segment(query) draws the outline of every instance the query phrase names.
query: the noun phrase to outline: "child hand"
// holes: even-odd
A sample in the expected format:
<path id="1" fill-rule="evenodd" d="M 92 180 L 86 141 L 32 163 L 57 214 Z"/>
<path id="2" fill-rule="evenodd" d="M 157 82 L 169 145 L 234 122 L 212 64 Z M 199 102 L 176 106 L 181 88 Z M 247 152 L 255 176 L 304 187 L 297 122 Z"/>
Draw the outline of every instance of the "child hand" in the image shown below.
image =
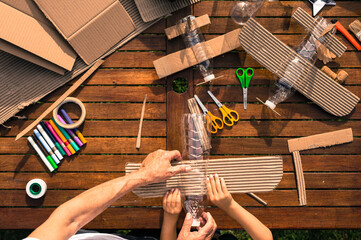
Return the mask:
<path id="1" fill-rule="evenodd" d="M 163 199 L 163 205 L 164 213 L 165 215 L 174 216 L 178 218 L 178 216 L 182 209 L 181 198 L 180 190 L 178 189 L 172 189 L 166 193 Z"/>
<path id="2" fill-rule="evenodd" d="M 223 178 L 219 178 L 218 174 L 215 174 L 215 176 L 211 175 L 207 178 L 206 182 L 208 194 L 210 201 L 218 207 L 225 211 L 229 208 L 233 200 L 232 196 L 231 195 L 228 191 L 225 182 Z"/>

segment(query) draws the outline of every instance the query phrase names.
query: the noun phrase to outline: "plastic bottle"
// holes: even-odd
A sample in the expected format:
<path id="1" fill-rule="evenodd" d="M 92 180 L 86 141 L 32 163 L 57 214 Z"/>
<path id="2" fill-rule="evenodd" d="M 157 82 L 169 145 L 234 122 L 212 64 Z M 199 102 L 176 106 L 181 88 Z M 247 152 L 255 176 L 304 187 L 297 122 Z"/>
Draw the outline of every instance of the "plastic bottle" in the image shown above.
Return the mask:
<path id="1" fill-rule="evenodd" d="M 250 18 L 255 15 L 257 11 L 261 8 L 264 2 L 264 0 L 250 0 L 246 1 L 236 1 L 234 2 L 232 8 L 231 6 L 230 14 L 234 22 L 240 25 L 245 25 L 249 18 Z"/>
<path id="2" fill-rule="evenodd" d="M 195 28 L 193 20 L 195 19 L 195 17 L 191 15 L 181 19 L 178 23 L 182 23 L 186 22 L 185 32 L 182 36 L 184 42 L 187 48 L 191 47 L 194 52 L 196 59 L 201 62 L 197 65 L 196 66 L 202 75 L 204 79 L 204 81 L 210 81 L 214 79 L 215 79 L 215 75 L 213 74 L 212 65 L 212 61 L 211 59 L 207 59 L 207 53 L 206 51 L 200 43 L 205 41 L 200 29 L 199 28 Z"/>
<path id="3" fill-rule="evenodd" d="M 298 64 L 299 59 L 295 57 L 289 64 L 286 69 L 283 77 L 278 79 L 278 80 L 275 84 L 275 88 L 273 91 L 273 93 L 265 103 L 271 110 L 275 109 L 277 104 L 284 101 L 290 97 L 294 94 L 295 90 L 287 79 L 298 79 L 302 71 L 295 72 L 290 70 L 300 66 Z M 317 59 L 317 47 L 314 38 L 311 34 L 309 37 L 304 40 L 300 46 L 297 51 L 298 54 L 311 63 L 314 64 Z"/>

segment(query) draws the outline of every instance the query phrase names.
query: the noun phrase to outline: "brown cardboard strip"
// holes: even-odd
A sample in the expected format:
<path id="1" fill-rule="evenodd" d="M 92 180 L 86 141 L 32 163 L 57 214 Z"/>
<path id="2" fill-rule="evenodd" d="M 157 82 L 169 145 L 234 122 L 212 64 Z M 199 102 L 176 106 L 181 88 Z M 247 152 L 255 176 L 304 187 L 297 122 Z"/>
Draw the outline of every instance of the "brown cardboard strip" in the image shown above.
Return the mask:
<path id="1" fill-rule="evenodd" d="M 198 60 L 194 53 L 195 51 L 193 49 L 197 48 L 200 44 L 207 52 L 207 58 L 213 58 L 222 54 L 240 47 L 240 44 L 238 40 L 238 36 L 240 32 L 240 29 L 236 29 L 232 31 L 225 34 L 212 39 L 205 42 L 200 43 L 196 45 L 191 48 L 187 48 L 153 61 L 155 68 L 159 78 L 162 78 L 170 75 L 200 63 L 205 60 L 203 58 Z"/>
<path id="2" fill-rule="evenodd" d="M 306 192 L 305 183 L 302 165 L 301 158 L 299 151 L 294 151 L 296 152 L 292 152 L 293 156 L 294 165 L 295 167 L 295 171 L 297 186 L 299 200 L 299 204 L 300 206 L 304 206 L 307 204 L 306 197 Z"/>
<path id="3" fill-rule="evenodd" d="M 185 33 L 186 22 L 179 24 L 176 25 L 165 29 L 165 33 L 167 36 L 169 40 L 179 36 Z M 200 28 L 204 26 L 208 25 L 211 23 L 208 14 L 206 14 L 191 20 L 195 23 L 191 25 L 191 27 L 190 31 L 192 31 L 195 29 Z"/>
<path id="4" fill-rule="evenodd" d="M 309 31 L 326 47 L 338 57 L 341 57 L 344 52 L 346 51 L 347 47 L 344 45 L 330 32 L 325 33 L 324 36 L 323 33 L 325 29 L 326 28 L 323 28 L 319 25 L 317 23 L 311 15 L 310 15 L 304 10 L 300 7 L 299 7 L 291 17 L 295 20 Z"/>
<path id="5" fill-rule="evenodd" d="M 327 147 L 340 144 L 351 142 L 353 141 L 353 136 L 352 129 L 348 128 L 346 129 L 330 132 L 304 137 L 288 140 L 288 147 L 290 152 L 306 150 L 318 148 L 323 147 Z"/>
<path id="6" fill-rule="evenodd" d="M 27 106 L 39 100 L 51 92 L 63 85 L 83 72 L 92 66 L 92 64 L 87 65 L 79 58 L 76 60 L 72 71 L 66 72 L 64 76 L 60 75 L 41 67 L 2 51 L 0 51 L 0 125 Z M 131 33 L 120 41 L 105 54 L 100 58 L 103 58 L 109 55 L 139 34 L 140 33 L 161 19 L 160 18 L 151 22 L 145 23 L 142 19 L 138 11 L 134 1 L 120 0 L 123 6 L 129 14 L 137 28 Z"/>
<path id="7" fill-rule="evenodd" d="M 2 2 L 0 2 L 0 10 L 1 14 L 0 23 L 1 26 L 0 37 L 3 41 L 0 46 L 0 50 L 10 53 L 53 71 L 64 74 L 64 71 L 58 69 L 61 68 L 70 71 L 72 70 L 76 57 L 75 53 L 70 46 L 54 28 L 43 22 L 38 20 L 32 16 L 25 13 Z M 24 6 L 20 5 L 16 7 L 26 7 L 27 2 L 23 2 Z"/>
<path id="8" fill-rule="evenodd" d="M 135 0 L 135 2 L 141 15 L 144 22 L 148 22 L 167 15 L 175 11 L 195 3 L 199 2 L 201 0 L 177 0 L 173 1 L 167 0 Z"/>
<path id="9" fill-rule="evenodd" d="M 242 46 L 251 56 L 270 71 L 280 78 L 286 79 L 291 86 L 315 103 L 328 112 L 336 116 L 344 116 L 350 113 L 359 101 L 358 97 L 336 82 L 312 64 L 297 54 L 295 51 L 279 40 L 251 17 L 242 29 L 239 35 L 239 39 Z"/>
<path id="10" fill-rule="evenodd" d="M 281 156 L 266 156 L 262 157 L 238 158 L 221 159 L 217 159 L 185 161 L 174 163 L 174 165 L 185 164 L 192 166 L 192 172 L 186 173 L 178 174 L 164 182 L 152 184 L 133 190 L 135 194 L 141 197 L 162 197 L 169 189 L 176 187 L 181 189 L 181 191 L 187 195 L 198 194 L 202 193 L 206 194 L 206 188 L 204 182 L 205 178 L 211 174 L 217 174 L 225 180 L 229 192 L 234 193 L 246 193 L 271 191 L 280 183 L 283 173 L 283 164 Z M 140 163 L 126 163 L 126 175 L 140 168 Z"/>

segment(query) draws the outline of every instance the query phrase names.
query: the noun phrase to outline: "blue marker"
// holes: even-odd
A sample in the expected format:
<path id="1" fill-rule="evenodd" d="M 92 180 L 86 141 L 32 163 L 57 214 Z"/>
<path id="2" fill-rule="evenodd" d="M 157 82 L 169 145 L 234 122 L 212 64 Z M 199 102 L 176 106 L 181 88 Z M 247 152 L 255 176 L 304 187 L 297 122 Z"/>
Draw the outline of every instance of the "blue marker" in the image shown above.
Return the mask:
<path id="1" fill-rule="evenodd" d="M 56 164 L 59 164 L 60 162 L 59 160 L 51 149 L 45 141 L 44 139 L 41 135 L 37 129 L 33 129 L 35 130 L 33 131 L 36 136 L 39 140 L 46 150 L 51 156 L 53 160 L 54 160 Z"/>

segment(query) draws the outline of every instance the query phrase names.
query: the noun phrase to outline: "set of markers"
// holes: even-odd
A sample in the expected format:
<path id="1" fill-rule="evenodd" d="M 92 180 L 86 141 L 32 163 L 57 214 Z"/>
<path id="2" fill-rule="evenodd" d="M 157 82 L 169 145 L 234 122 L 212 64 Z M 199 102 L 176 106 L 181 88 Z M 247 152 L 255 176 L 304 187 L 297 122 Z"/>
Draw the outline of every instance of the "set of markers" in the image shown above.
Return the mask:
<path id="1" fill-rule="evenodd" d="M 81 133 L 78 129 L 65 129 L 59 126 L 53 118 L 47 122 L 42 121 L 37 125 L 37 129 L 34 129 L 34 134 L 27 139 L 36 151 L 50 172 L 52 172 L 58 168 L 58 166 L 65 155 L 71 156 L 81 149 L 79 147 L 83 146 L 87 142 Z M 64 109 L 60 110 L 66 121 L 59 115 L 57 115 L 60 122 L 64 124 L 71 124 L 73 123 L 71 119 Z"/>

